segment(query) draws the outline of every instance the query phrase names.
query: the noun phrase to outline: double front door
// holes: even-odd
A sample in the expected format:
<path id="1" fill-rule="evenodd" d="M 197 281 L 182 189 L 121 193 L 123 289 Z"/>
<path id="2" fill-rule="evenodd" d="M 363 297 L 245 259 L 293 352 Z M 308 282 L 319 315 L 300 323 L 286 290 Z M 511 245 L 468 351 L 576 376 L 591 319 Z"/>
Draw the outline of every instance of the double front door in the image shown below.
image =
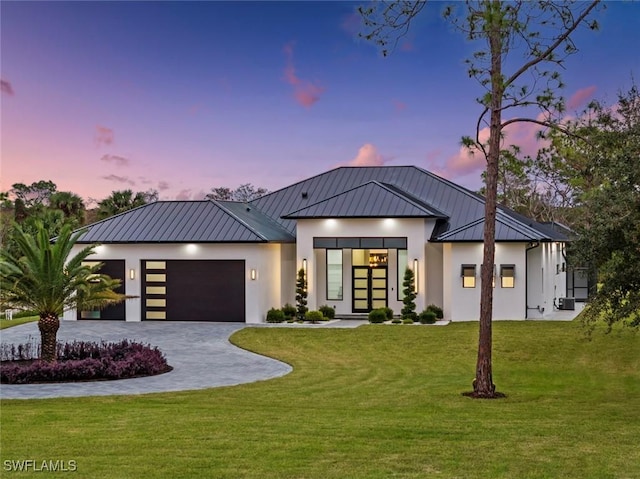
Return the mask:
<path id="1" fill-rule="evenodd" d="M 362 313 L 387 306 L 387 266 L 379 266 L 375 267 L 369 266 L 353 266 L 352 276 L 353 280 L 353 305 L 352 309 L 354 313 Z"/>

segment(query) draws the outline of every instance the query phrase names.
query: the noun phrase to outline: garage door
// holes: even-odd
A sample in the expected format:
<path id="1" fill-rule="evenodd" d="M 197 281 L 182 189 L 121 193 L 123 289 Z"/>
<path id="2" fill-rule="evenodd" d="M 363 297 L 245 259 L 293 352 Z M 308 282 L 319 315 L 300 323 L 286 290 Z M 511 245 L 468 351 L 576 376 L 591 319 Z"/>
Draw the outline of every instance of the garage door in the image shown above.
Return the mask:
<path id="1" fill-rule="evenodd" d="M 143 319 L 150 320 L 240 322 L 245 322 L 245 260 L 147 260 L 142 262 L 143 275 L 142 294 Z"/>
<path id="2" fill-rule="evenodd" d="M 102 267 L 99 269 L 99 273 L 107 275 L 114 279 L 119 279 L 121 282 L 120 286 L 114 290 L 118 293 L 125 294 L 125 260 L 105 260 L 103 261 L 86 261 L 82 263 L 88 266 L 92 266 L 98 263 L 102 263 Z M 91 319 L 114 320 L 125 320 L 125 302 L 123 301 L 117 304 L 108 306 L 102 309 L 95 309 L 87 311 L 78 311 L 77 315 L 77 319 Z"/>

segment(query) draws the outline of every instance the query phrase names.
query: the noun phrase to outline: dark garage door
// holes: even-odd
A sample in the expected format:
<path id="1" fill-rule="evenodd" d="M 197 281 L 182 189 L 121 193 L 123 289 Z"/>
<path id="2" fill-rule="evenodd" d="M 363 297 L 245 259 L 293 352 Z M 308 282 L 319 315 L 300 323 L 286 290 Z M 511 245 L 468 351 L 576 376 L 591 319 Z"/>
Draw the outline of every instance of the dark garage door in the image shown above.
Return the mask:
<path id="1" fill-rule="evenodd" d="M 148 260 L 143 262 L 143 293 L 142 297 L 143 319 L 150 320 L 197 321 L 245 322 L 245 260 Z"/>
<path id="2" fill-rule="evenodd" d="M 125 320 L 125 301 L 101 309 L 97 309 L 89 311 L 78 311 L 78 319 L 91 319 L 114 320 Z M 103 261 L 88 261 L 83 263 L 90 265 L 99 262 L 103 264 L 98 273 L 107 275 L 115 279 L 120 279 L 121 283 L 115 291 L 125 295 L 125 260 L 105 260 Z"/>

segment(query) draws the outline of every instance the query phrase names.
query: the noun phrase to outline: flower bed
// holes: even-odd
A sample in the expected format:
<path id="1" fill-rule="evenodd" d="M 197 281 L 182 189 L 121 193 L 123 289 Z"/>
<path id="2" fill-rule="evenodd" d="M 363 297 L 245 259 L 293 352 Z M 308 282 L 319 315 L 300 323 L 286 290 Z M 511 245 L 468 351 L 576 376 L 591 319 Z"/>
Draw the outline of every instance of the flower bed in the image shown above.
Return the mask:
<path id="1" fill-rule="evenodd" d="M 39 349 L 33 342 L 22 345 L 2 345 L 0 352 L 0 384 L 18 384 L 83 381 L 110 380 L 154 375 L 169 372 L 172 368 L 167 363 L 165 357 L 158 348 L 124 339 L 116 343 L 75 341 L 71 343 L 57 343 L 57 362 L 49 363 L 39 360 Z"/>

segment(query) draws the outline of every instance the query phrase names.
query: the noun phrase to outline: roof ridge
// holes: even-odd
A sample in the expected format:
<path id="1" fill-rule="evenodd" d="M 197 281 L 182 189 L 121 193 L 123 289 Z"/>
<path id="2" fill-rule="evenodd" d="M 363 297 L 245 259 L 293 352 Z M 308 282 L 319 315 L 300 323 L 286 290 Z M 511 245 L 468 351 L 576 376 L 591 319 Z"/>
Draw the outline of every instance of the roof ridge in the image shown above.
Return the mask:
<path id="1" fill-rule="evenodd" d="M 379 182 L 376 180 L 372 180 L 379 184 L 386 189 L 397 196 L 419 208 L 428 212 L 429 214 L 436 213 L 444 218 L 448 218 L 448 215 L 447 215 L 439 209 L 433 206 L 410 193 L 393 184 L 383 182 Z"/>
<path id="2" fill-rule="evenodd" d="M 263 239 L 263 241 L 268 242 L 268 238 L 258 231 L 252 227 L 245 221 L 228 208 L 218 202 L 218 200 L 209 200 L 218 207 L 231 216 L 239 222 L 257 236 Z M 240 201 L 235 203 L 241 203 Z"/>
<path id="3" fill-rule="evenodd" d="M 243 204 L 247 205 L 247 208 L 254 209 L 273 226 L 283 233 L 287 235 L 296 238 L 290 233 L 280 224 L 272 218 L 263 212 L 258 206 L 254 205 L 249 202 L 243 202 L 231 200 L 219 200 L 226 203 Z M 236 216 L 234 213 L 234 217 Z M 227 209 L 224 210 L 227 211 Z"/>

